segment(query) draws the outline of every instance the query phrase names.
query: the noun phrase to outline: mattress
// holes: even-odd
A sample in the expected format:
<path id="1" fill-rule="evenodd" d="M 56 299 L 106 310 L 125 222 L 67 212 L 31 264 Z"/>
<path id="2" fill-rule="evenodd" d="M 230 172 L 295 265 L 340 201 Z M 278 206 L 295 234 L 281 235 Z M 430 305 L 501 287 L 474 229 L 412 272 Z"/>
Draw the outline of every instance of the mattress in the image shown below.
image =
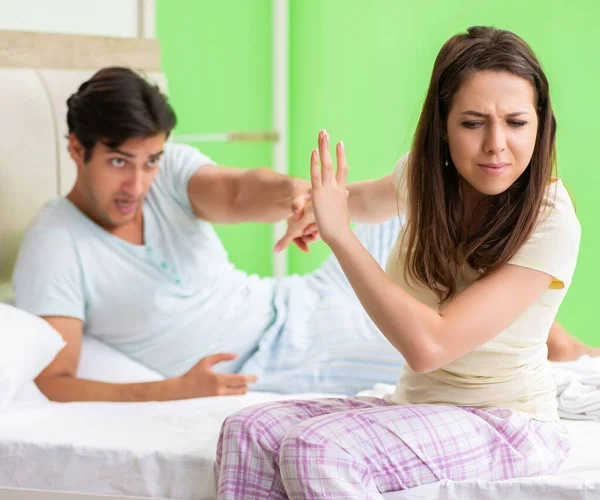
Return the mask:
<path id="1" fill-rule="evenodd" d="M 0 416 L 0 487 L 12 487 L 119 495 L 185 499 L 215 499 L 214 457 L 220 425 L 227 415 L 243 407 L 265 401 L 320 396 L 305 394 L 300 396 L 250 392 L 247 396 L 211 398 L 159 403 L 53 403 L 30 399 L 16 403 Z M 572 453 L 558 476 L 514 480 L 494 483 L 473 481 L 445 482 L 405 491 L 385 494 L 385 499 L 445 499 L 476 500 L 516 498 L 570 499 L 600 498 L 600 423 L 587 421 L 565 421 L 572 436 Z"/>
<path id="2" fill-rule="evenodd" d="M 316 397 L 320 395 L 306 394 L 299 396 L 264 393 L 251 393 L 244 396 L 205 398 L 181 401 L 138 403 L 56 403 L 28 400 L 14 404 L 0 416 L 0 486 L 21 488 L 181 499 L 215 499 L 214 459 L 220 426 L 227 415 L 250 404 L 283 399 Z"/>

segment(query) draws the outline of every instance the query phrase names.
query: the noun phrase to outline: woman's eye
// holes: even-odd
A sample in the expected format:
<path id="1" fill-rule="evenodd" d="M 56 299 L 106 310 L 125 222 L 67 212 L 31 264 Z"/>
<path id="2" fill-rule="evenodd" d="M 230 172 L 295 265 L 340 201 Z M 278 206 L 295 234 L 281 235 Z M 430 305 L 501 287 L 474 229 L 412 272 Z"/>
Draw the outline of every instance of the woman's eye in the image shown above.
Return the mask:
<path id="1" fill-rule="evenodd" d="M 468 129 L 473 129 L 478 128 L 484 125 L 485 124 L 481 121 L 464 121 L 466 122 L 462 122 L 462 126 Z"/>
<path id="2" fill-rule="evenodd" d="M 514 127 L 522 127 L 526 125 L 528 123 L 525 121 L 513 121 L 515 120 L 507 122 L 510 123 L 508 124 Z"/>
<path id="3" fill-rule="evenodd" d="M 120 158 L 113 158 L 110 160 L 110 164 L 115 167 L 120 168 L 124 167 L 126 163 L 126 162 L 124 159 Z"/>
<path id="4" fill-rule="evenodd" d="M 152 169 L 158 167 L 160 162 L 159 159 L 152 159 L 147 162 L 147 167 Z"/>

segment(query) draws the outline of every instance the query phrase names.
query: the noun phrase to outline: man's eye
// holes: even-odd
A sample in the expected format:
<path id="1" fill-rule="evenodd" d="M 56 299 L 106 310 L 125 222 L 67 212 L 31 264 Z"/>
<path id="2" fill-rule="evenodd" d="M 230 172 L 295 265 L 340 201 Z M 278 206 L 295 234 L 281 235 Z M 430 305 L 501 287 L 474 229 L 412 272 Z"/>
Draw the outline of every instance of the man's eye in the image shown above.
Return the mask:
<path id="1" fill-rule="evenodd" d="M 124 159 L 120 158 L 113 158 L 110 160 L 110 164 L 115 167 L 120 168 L 124 167 L 126 163 L 126 162 Z"/>

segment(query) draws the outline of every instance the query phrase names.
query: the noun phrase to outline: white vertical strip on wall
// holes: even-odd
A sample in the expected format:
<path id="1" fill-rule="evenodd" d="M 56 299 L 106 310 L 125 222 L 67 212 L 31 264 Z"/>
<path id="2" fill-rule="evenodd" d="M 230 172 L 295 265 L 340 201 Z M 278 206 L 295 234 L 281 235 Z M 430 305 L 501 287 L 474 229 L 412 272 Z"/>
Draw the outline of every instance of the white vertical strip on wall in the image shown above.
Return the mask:
<path id="1" fill-rule="evenodd" d="M 289 68 L 288 64 L 289 50 L 289 5 L 288 0 L 273 0 L 273 89 L 274 129 L 279 133 L 279 140 L 274 144 L 273 159 L 273 166 L 275 171 L 284 174 L 288 174 L 288 141 L 289 121 L 288 117 L 289 103 L 289 88 L 288 84 L 289 78 Z M 276 277 L 284 276 L 287 272 L 287 250 L 274 254 L 273 272 Z M 274 244 L 286 231 L 286 221 L 275 223 L 274 230 Z"/>
<path id="2" fill-rule="evenodd" d="M 138 0 L 138 37 L 143 38 L 155 38 L 156 34 L 156 7 L 155 0 Z"/>

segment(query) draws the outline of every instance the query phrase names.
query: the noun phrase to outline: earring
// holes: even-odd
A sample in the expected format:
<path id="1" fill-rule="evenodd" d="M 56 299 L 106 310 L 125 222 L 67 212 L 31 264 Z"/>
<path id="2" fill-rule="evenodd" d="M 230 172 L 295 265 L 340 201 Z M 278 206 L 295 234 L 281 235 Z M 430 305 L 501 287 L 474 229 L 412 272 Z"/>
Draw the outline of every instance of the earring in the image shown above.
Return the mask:
<path id="1" fill-rule="evenodd" d="M 444 147 L 445 164 L 445 166 L 448 166 L 449 163 L 448 162 L 449 149 L 447 146 L 445 149 Z"/>

